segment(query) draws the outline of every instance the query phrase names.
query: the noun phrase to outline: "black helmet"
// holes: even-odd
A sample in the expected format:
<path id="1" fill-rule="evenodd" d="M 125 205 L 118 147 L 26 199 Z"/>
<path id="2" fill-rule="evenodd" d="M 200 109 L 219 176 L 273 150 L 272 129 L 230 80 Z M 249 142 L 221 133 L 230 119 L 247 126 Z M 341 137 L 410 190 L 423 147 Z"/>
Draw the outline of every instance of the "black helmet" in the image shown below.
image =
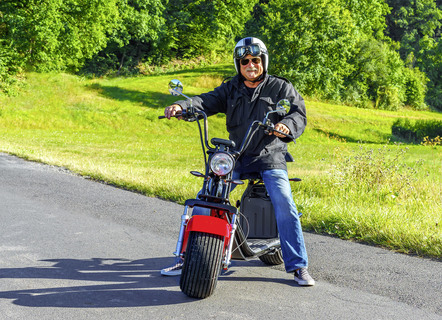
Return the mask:
<path id="1" fill-rule="evenodd" d="M 253 37 L 247 37 L 240 40 L 236 45 L 233 53 L 234 63 L 237 73 L 240 73 L 240 68 L 239 63 L 240 59 L 244 58 L 248 54 L 255 56 L 260 56 L 262 60 L 263 72 L 266 73 L 268 66 L 268 52 L 266 47 L 264 43 L 260 39 Z"/>

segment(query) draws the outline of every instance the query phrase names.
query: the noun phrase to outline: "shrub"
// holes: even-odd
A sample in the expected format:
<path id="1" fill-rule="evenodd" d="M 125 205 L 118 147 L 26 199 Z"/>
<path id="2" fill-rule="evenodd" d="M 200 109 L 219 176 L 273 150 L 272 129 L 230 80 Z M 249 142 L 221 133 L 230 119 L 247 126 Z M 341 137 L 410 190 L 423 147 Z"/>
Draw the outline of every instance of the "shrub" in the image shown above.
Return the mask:
<path id="1" fill-rule="evenodd" d="M 406 99 L 405 104 L 410 106 L 417 110 L 422 110 L 427 108 L 425 102 L 425 98 L 427 90 L 427 84 L 428 80 L 424 73 L 417 68 L 412 69 L 410 68 L 404 68 L 405 84 L 405 89 Z"/>
<path id="2" fill-rule="evenodd" d="M 10 95 L 14 94 L 15 87 L 19 84 L 19 76 L 22 71 L 22 64 L 19 56 L 15 51 L 0 40 L 0 94 L 3 93 Z"/>
<path id="3" fill-rule="evenodd" d="M 413 122 L 408 119 L 397 119 L 392 126 L 392 134 L 397 137 L 405 140 L 411 142 L 418 143 L 422 142 L 425 137 L 429 139 L 433 139 L 439 136 L 442 136 L 442 121 L 438 120 L 418 120 Z"/>
<path id="4" fill-rule="evenodd" d="M 377 95 L 375 103 L 375 107 L 378 109 L 389 110 L 394 110 L 392 111 L 398 110 L 401 106 L 402 108 L 402 103 L 400 98 L 399 95 L 399 90 L 397 87 L 393 86 L 380 86 L 377 90 Z"/>

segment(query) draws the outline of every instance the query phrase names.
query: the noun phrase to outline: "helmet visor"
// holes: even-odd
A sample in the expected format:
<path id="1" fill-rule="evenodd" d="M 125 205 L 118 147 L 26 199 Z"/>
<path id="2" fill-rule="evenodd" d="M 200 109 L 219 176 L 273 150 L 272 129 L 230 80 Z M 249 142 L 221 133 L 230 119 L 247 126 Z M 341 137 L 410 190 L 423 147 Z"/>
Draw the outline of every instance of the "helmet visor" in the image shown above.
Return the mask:
<path id="1" fill-rule="evenodd" d="M 261 54 L 261 49 L 259 45 L 255 44 L 253 44 L 246 46 L 242 46 L 235 48 L 234 53 L 234 58 L 236 59 L 240 59 L 244 58 L 247 54 L 249 54 L 253 56 L 257 56 Z"/>

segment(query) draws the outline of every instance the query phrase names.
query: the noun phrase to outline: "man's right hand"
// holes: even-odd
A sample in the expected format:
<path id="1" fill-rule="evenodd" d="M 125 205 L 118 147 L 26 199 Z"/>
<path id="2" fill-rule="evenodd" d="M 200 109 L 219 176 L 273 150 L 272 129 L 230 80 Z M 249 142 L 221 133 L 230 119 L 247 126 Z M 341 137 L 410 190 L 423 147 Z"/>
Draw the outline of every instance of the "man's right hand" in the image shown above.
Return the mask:
<path id="1" fill-rule="evenodd" d="M 172 117 L 178 116 L 177 117 L 177 119 L 181 119 L 183 118 L 177 115 L 180 115 L 182 113 L 183 109 L 180 105 L 176 104 L 174 104 L 165 108 L 165 112 L 164 113 L 165 117 L 169 119 Z"/>

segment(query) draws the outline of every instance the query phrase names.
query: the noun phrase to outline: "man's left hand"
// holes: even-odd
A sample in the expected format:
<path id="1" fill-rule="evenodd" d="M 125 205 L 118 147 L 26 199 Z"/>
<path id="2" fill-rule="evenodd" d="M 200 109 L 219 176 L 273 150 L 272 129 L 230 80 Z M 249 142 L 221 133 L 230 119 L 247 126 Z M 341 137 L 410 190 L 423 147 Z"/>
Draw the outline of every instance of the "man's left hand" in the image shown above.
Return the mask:
<path id="1" fill-rule="evenodd" d="M 288 135 L 290 134 L 290 132 L 289 128 L 285 125 L 281 123 L 277 123 L 274 128 L 274 129 L 282 132 Z M 282 138 L 286 137 L 286 136 L 280 133 L 276 132 L 272 132 L 269 134 L 273 134 L 272 133 L 276 136 Z"/>

